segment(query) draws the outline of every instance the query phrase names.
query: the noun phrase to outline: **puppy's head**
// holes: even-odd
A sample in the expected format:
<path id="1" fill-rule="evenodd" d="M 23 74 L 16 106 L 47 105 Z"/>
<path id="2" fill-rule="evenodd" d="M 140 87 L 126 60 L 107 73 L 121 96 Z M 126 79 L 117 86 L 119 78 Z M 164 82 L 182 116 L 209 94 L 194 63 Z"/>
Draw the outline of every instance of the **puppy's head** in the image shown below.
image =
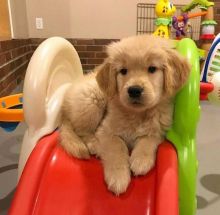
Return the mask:
<path id="1" fill-rule="evenodd" d="M 110 98 L 118 96 L 121 104 L 125 107 L 134 111 L 143 111 L 151 108 L 158 104 L 165 97 L 172 97 L 185 83 L 190 72 L 190 68 L 185 58 L 181 56 L 174 50 L 172 50 L 171 43 L 166 40 L 152 36 L 148 36 L 138 36 L 127 38 L 115 43 L 111 44 L 107 47 L 107 51 L 108 57 L 102 65 L 98 67 L 98 72 L 96 78 L 101 90 Z"/>

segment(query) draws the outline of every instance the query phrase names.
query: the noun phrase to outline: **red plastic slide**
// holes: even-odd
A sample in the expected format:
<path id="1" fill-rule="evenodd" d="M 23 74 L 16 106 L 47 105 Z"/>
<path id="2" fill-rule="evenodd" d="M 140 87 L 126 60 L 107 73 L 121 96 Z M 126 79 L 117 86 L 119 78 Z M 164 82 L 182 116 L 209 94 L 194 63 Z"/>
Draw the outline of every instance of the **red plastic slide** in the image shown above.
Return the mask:
<path id="1" fill-rule="evenodd" d="M 31 154 L 27 162 L 19 182 L 17 188 L 9 213 L 11 215 L 111 215 L 178 215 L 178 174 L 177 155 L 175 149 L 169 142 L 165 142 L 160 145 L 157 156 L 156 166 L 150 173 L 145 176 L 133 178 L 127 192 L 117 197 L 107 190 L 107 187 L 104 181 L 102 167 L 100 161 L 94 158 L 87 160 L 79 160 L 67 155 L 58 144 L 59 138 L 59 133 L 57 131 L 52 134 L 41 139 Z"/>

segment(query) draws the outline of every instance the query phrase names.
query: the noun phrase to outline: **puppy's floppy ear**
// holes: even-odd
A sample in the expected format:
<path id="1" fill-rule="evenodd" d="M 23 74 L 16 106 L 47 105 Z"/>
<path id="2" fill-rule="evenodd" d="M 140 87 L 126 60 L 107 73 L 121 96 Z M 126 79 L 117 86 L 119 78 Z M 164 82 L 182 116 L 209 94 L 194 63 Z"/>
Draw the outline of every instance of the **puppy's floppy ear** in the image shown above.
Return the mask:
<path id="1" fill-rule="evenodd" d="M 164 72 L 164 76 L 165 82 L 164 87 L 165 85 L 165 92 L 169 95 L 174 95 L 178 90 L 182 88 L 188 79 L 191 69 L 191 68 L 187 60 L 187 59 L 180 55 L 177 51 L 170 49 L 165 49 L 167 56 L 167 65 L 165 65 Z"/>
<path id="2" fill-rule="evenodd" d="M 111 65 L 107 58 L 102 65 L 101 65 L 97 68 L 97 72 L 96 79 L 98 84 L 100 88 L 108 97 L 112 97 L 115 95 L 116 91 L 117 84 L 116 83 L 116 72 L 113 70 Z"/>

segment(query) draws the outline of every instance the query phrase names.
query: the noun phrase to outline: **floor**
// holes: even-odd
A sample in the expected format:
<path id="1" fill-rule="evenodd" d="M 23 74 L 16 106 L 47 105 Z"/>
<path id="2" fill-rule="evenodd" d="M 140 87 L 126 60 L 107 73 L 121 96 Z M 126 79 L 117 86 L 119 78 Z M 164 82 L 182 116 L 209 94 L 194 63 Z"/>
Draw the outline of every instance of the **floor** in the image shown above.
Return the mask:
<path id="1" fill-rule="evenodd" d="M 5 132 L 1 127 L 0 130 L 0 215 L 6 215 L 7 213 L 8 208 L 10 207 L 10 203 L 14 193 L 17 182 L 17 171 L 19 155 L 21 144 L 26 127 L 25 123 L 20 123 L 16 129 L 15 131 L 9 133 Z M 22 92 L 22 83 L 20 86 L 15 89 L 12 93 L 13 94 L 17 93 Z"/>
<path id="2" fill-rule="evenodd" d="M 220 209 L 220 107 L 214 106 L 204 101 L 201 105 L 202 109 L 201 118 L 198 129 L 198 148 L 197 146 L 199 164 L 198 181 L 197 198 L 198 206 L 197 215 L 212 215 L 217 214 Z M 0 215 L 6 215 L 14 192 L 17 181 L 17 166 L 20 148 L 24 132 L 26 128 L 26 124 L 21 123 L 13 133 L 7 133 L 0 128 Z M 21 92 L 21 87 L 18 87 L 15 92 Z"/>
<path id="3" fill-rule="evenodd" d="M 214 106 L 208 103 L 202 103 L 202 110 L 201 117 L 198 129 L 198 135 L 197 140 L 198 144 L 197 149 L 199 164 L 198 180 L 197 193 L 197 206 L 198 208 L 197 215 L 210 215 L 219 214 L 220 208 L 220 106 Z"/>

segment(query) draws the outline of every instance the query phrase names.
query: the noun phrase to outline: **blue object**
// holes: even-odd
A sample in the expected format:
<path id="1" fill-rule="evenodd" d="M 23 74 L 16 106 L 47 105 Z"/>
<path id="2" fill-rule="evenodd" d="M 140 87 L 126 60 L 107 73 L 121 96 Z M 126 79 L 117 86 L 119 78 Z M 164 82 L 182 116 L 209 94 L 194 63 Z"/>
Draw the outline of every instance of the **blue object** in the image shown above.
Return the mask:
<path id="1" fill-rule="evenodd" d="M 7 132 L 11 132 L 15 130 L 19 123 L 20 122 L 4 122 L 0 121 L 0 127 L 2 128 Z"/>
<path id="2" fill-rule="evenodd" d="M 212 45 L 208 54 L 204 67 L 204 73 L 201 81 L 203 82 L 207 82 L 207 76 L 208 68 L 212 54 L 216 47 L 220 42 L 220 38 L 218 38 Z"/>

